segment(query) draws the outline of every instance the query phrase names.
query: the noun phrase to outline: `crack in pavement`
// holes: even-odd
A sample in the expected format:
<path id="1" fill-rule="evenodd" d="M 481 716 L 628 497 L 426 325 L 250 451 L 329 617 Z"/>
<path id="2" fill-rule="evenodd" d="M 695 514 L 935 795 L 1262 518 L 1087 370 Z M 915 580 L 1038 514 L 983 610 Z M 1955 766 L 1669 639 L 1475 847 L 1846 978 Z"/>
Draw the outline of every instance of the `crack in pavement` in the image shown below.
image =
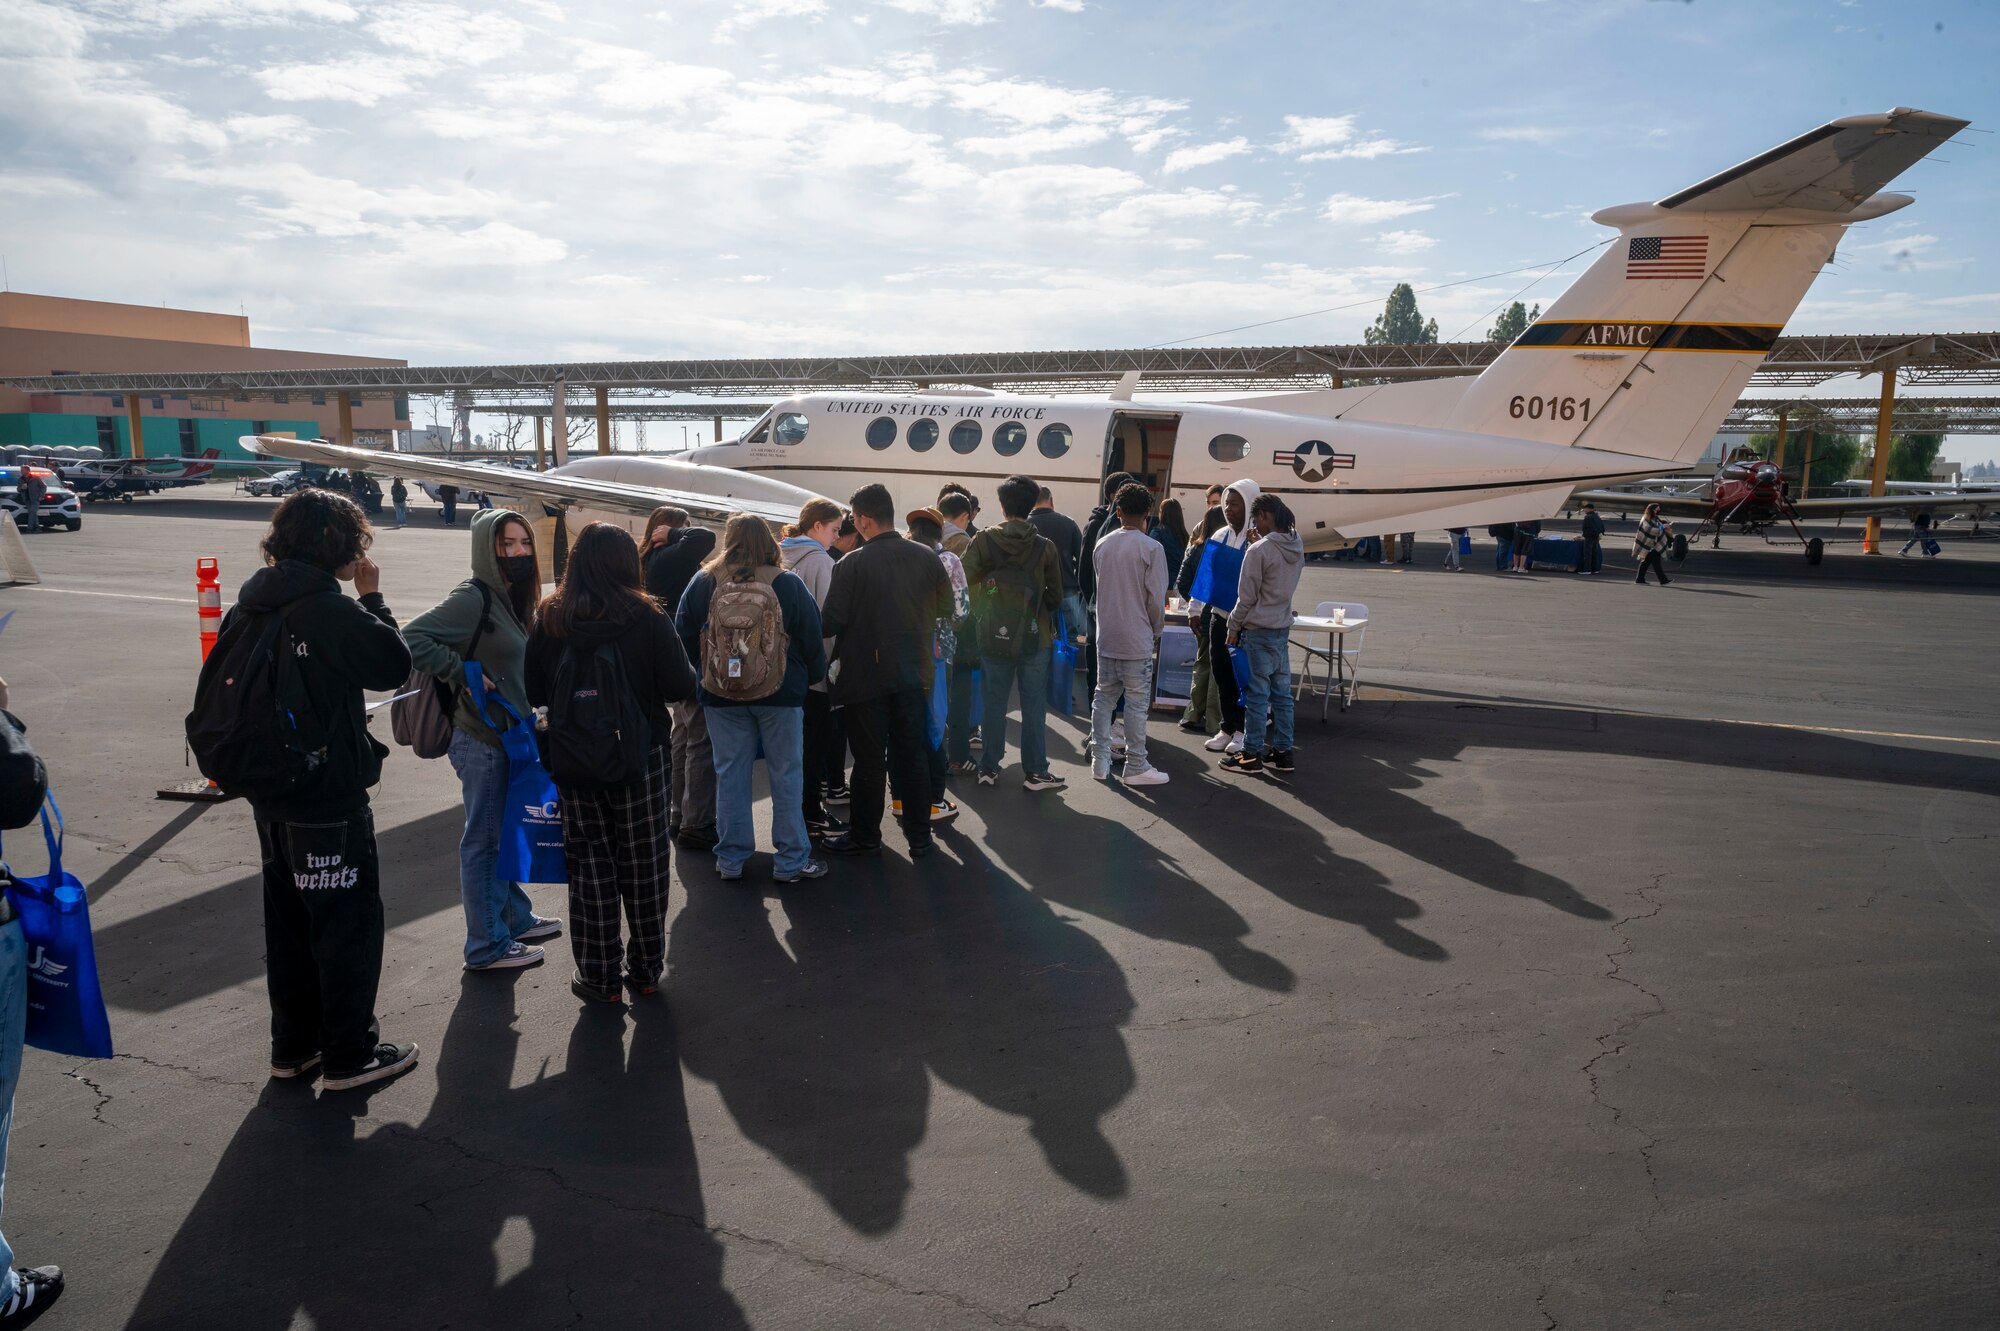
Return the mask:
<path id="1" fill-rule="evenodd" d="M 1543 1331 L 1555 1331 L 1559 1324 L 1556 1318 L 1546 1309 L 1546 1301 L 1550 1292 L 1550 1286 L 1544 1281 L 1535 1301 L 1535 1309 L 1545 1320 L 1547 1324 Z"/>
<path id="2" fill-rule="evenodd" d="M 1648 1000 L 1650 1007 L 1624 1015 L 1609 1032 L 1593 1037 L 1601 1050 L 1579 1069 L 1587 1077 L 1591 1101 L 1610 1111 L 1613 1125 L 1643 1138 L 1639 1151 L 1655 1212 L 1664 1211 L 1651 1153 L 1665 1140 L 1626 1120 L 1626 1109 L 1603 1098 L 1597 1066 L 1602 1060 L 1621 1055 L 1629 1045 L 1631 1035 L 1641 1025 L 1666 1011 L 1660 996 L 1623 973 L 1623 959 L 1633 954 L 1633 940 L 1624 931 L 1627 925 L 1657 917 L 1665 904 L 1656 897 L 1667 872 L 1653 874 L 1651 886 L 1635 889 L 1634 894 L 1652 907 L 1651 911 L 1622 918 L 1609 926 L 1622 943 L 1620 948 L 1605 955 L 1610 967 L 1600 977 L 1631 987 Z"/>
<path id="3" fill-rule="evenodd" d="M 102 1088 L 99 1084 L 84 1076 L 78 1070 L 65 1071 L 64 1075 L 79 1082 L 98 1097 L 98 1103 L 93 1107 L 92 1116 L 93 1121 L 106 1126 L 115 1126 L 102 1117 L 103 1110 L 111 1101 L 113 1097 Z"/>
<path id="4" fill-rule="evenodd" d="M 1066 1293 L 1074 1286 L 1082 1271 L 1082 1265 L 1080 1262 L 1061 1287 L 1053 1291 L 1046 1297 L 1030 1303 L 1023 1311 L 1022 1318 L 1024 1322 L 1028 1314 L 1037 1308 L 1047 1306 Z"/>
<path id="5" fill-rule="evenodd" d="M 256 1090 L 263 1082 L 234 1080 L 187 1066 L 167 1063 L 136 1054 L 122 1052 L 112 1055 L 115 1060 L 129 1060 L 156 1069 L 177 1071 L 212 1084 Z"/>

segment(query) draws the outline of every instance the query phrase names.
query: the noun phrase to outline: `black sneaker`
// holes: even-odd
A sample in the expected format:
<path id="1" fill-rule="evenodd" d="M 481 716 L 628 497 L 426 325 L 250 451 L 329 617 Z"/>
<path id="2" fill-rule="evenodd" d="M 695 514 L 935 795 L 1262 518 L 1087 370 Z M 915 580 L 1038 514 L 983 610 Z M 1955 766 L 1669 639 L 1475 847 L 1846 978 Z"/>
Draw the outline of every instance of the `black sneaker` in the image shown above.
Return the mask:
<path id="1" fill-rule="evenodd" d="M 578 973 L 574 973 L 570 985 L 573 994 L 587 1002 L 606 1004 L 618 1004 L 624 1002 L 623 995 L 618 987 L 603 987 L 589 983 Z"/>
<path id="2" fill-rule="evenodd" d="M 715 827 L 712 825 L 704 827 L 686 827 L 675 839 L 677 845 L 686 850 L 701 852 L 712 852 L 718 842 L 719 837 Z"/>
<path id="3" fill-rule="evenodd" d="M 1265 768 L 1260 755 L 1245 752 L 1226 756 L 1220 763 L 1222 770 L 1243 774 L 1261 773 Z"/>
<path id="4" fill-rule="evenodd" d="M 1274 751 L 1270 756 L 1269 765 L 1275 771 L 1288 773 L 1295 770 L 1293 750 Z"/>
<path id="5" fill-rule="evenodd" d="M 270 1076 L 277 1079 L 288 1079 L 308 1075 L 321 1064 L 321 1054 L 315 1053 L 305 1058 L 298 1060 L 281 1060 L 274 1058 L 271 1063 Z"/>
<path id="6" fill-rule="evenodd" d="M 773 881 L 779 884 L 789 885 L 805 881 L 816 880 L 825 876 L 828 872 L 828 865 L 824 861 L 809 859 L 802 868 L 790 874 L 774 873 Z"/>
<path id="7" fill-rule="evenodd" d="M 30 1325 L 59 1299 L 64 1289 L 64 1277 L 60 1266 L 49 1265 L 36 1268 L 15 1268 L 17 1282 L 14 1294 L 0 1306 L 0 1331 L 10 1331 Z"/>
<path id="8" fill-rule="evenodd" d="M 819 849 L 825 853 L 849 856 L 879 856 L 881 852 L 881 843 L 860 843 L 855 841 L 850 833 L 844 833 L 821 842 Z"/>
<path id="9" fill-rule="evenodd" d="M 844 781 L 828 782 L 823 793 L 823 801 L 828 804 L 847 804 L 850 800 L 850 791 L 848 786 Z"/>
<path id="10" fill-rule="evenodd" d="M 321 1084 L 323 1090 L 345 1090 L 397 1077 L 415 1067 L 418 1060 L 418 1046 L 414 1043 L 402 1045 L 386 1042 L 377 1045 L 373 1057 L 357 1071 L 340 1075 L 327 1075 Z"/>
<path id="11" fill-rule="evenodd" d="M 843 834 L 848 830 L 847 821 L 830 814 L 824 814 L 818 818 L 806 820 L 810 836 L 816 839 L 823 839 Z"/>
<path id="12" fill-rule="evenodd" d="M 980 769 L 977 774 L 977 784 L 981 786 L 997 786 L 998 772 Z"/>

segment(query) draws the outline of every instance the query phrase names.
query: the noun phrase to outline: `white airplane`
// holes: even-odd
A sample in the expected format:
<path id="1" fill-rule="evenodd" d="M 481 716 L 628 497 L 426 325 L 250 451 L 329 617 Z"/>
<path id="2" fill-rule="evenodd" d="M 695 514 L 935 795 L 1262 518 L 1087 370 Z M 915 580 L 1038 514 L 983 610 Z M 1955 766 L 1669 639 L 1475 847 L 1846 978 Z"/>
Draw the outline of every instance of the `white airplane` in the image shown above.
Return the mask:
<path id="1" fill-rule="evenodd" d="M 392 466 L 405 475 L 455 482 L 521 503 L 555 505 L 634 526 L 656 504 L 676 504 L 709 521 L 741 508 L 778 521 L 815 494 L 842 500 L 869 481 L 888 485 L 901 510 L 933 502 L 942 481 L 957 480 L 989 494 L 1006 475 L 1025 472 L 1051 487 L 1058 507 L 1077 514 L 1096 503 L 1105 476 L 1131 471 L 1161 495 L 1200 497 L 1209 484 L 1247 477 L 1288 501 L 1309 550 L 1377 534 L 1553 517 L 1576 490 L 1655 476 L 1694 465 L 1849 225 L 1882 217 L 1914 200 L 1879 190 L 1970 122 L 1901 108 L 1834 121 L 1661 200 L 1604 209 L 1594 219 L 1619 231 L 1593 266 L 1478 376 L 1204 401 L 1134 394 L 1135 375 L 1109 396 L 1027 396 L 967 388 L 902 393 L 847 390 L 799 394 L 778 403 L 738 439 L 676 457 L 588 456 L 539 474 L 398 454 Z M 385 457 L 370 450 L 259 436 L 244 446 L 278 456 L 383 471 Z"/>

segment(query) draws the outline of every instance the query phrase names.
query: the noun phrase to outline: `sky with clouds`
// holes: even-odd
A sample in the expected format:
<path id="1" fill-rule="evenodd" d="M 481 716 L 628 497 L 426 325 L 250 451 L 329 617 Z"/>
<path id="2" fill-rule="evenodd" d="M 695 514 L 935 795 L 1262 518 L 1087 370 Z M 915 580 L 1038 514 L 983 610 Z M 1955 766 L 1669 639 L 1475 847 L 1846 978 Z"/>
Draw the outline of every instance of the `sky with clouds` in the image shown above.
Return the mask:
<path id="1" fill-rule="evenodd" d="M 700 3 L 432 3 L 427 0 L 0 0 L 0 243 L 15 290 L 248 312 L 260 344 L 402 356 L 418 363 L 553 358 L 1133 346 L 1199 337 L 1221 344 L 1356 341 L 1391 283 L 1460 284 L 1420 298 L 1446 337 L 1477 336 L 1534 275 L 1484 277 L 1569 256 L 1608 235 L 1585 217 L 1604 205 L 1656 198 L 1834 117 L 1910 104 L 2000 127 L 2000 16 L 1981 3 L 1578 0 L 1371 4 L 1150 0 L 717 0 Z M 1798 332 L 2000 328 L 1999 139 L 1972 132 L 1902 180 L 1919 204 L 1854 232 L 1793 321 Z M 1560 273 L 1524 293 L 1531 302 L 1561 290 Z"/>

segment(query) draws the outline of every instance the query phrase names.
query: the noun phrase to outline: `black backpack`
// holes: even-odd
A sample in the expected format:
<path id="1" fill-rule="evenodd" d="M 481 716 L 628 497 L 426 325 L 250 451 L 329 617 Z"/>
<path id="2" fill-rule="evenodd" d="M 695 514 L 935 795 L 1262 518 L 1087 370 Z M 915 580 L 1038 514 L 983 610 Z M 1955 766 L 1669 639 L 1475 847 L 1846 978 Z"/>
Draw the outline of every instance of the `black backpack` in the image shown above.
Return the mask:
<path id="1" fill-rule="evenodd" d="M 981 583 L 974 610 L 980 654 L 1000 658 L 1014 658 L 1033 653 L 1040 643 L 1039 610 L 1042 586 L 1039 574 L 1042 549 L 1047 539 L 1037 536 L 1019 561 L 995 568 Z"/>
<path id="2" fill-rule="evenodd" d="M 276 800 L 295 793 L 328 761 L 329 737 L 325 723 L 317 713 L 298 666 L 300 646 L 286 622 L 294 602 L 274 611 L 239 614 L 219 639 L 200 671 L 194 705 L 185 720 L 186 739 L 198 769 L 228 795 Z"/>
<path id="3" fill-rule="evenodd" d="M 650 723 L 629 683 L 616 638 L 585 646 L 572 638 L 565 644 L 555 673 L 548 711 L 546 750 L 548 771 L 558 786 L 585 789 L 604 789 L 636 784 L 644 778 L 650 756 Z"/>

